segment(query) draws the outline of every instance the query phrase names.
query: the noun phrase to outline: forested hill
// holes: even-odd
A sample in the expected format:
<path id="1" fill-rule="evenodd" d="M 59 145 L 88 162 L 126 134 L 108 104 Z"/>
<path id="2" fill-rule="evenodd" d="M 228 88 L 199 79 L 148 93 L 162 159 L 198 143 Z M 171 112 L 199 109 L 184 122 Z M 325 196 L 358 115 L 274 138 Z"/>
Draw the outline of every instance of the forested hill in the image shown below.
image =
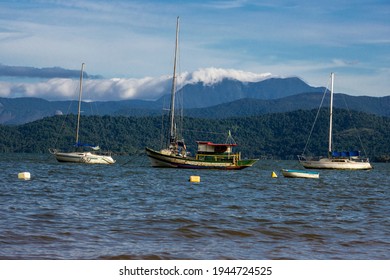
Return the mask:
<path id="1" fill-rule="evenodd" d="M 259 158 L 270 157 L 278 159 L 296 159 L 297 155 L 302 153 L 308 138 L 317 110 L 304 111 L 300 110 L 292 112 L 268 114 L 260 116 L 236 118 L 218 119 L 185 118 L 183 126 L 185 129 L 183 133 L 188 147 L 193 153 L 196 140 L 207 140 L 217 142 L 224 142 L 229 129 L 238 145 L 237 150 L 241 151 L 244 157 L 254 157 Z M 116 154 L 144 154 L 145 146 L 159 149 L 161 145 L 161 134 L 162 120 L 161 116 L 156 117 L 92 116 L 82 116 L 81 121 L 81 141 L 100 145 L 103 149 L 109 149 Z M 346 110 L 336 109 L 334 113 L 334 149 L 339 150 L 357 150 L 365 151 L 372 160 L 382 160 L 390 157 L 390 118 L 359 112 L 351 112 Z M 48 148 L 62 148 L 71 146 L 74 141 L 74 129 L 76 121 L 75 115 L 49 117 L 27 124 L 16 126 L 0 126 L 0 152 L 15 152 L 48 153 Z M 320 114 L 308 146 L 309 152 L 319 155 L 327 155 L 327 148 L 328 112 L 324 109 Z M 361 139 L 364 150 L 359 145 Z"/>
<path id="2" fill-rule="evenodd" d="M 276 99 L 267 99 L 245 98 L 208 107 L 200 108 L 189 108 L 183 110 L 186 117 L 214 118 L 214 119 L 261 115 L 270 113 L 289 112 L 297 110 L 307 110 L 318 108 L 323 97 L 323 93 L 316 93 L 303 93 L 282 98 Z M 77 102 L 73 101 L 55 101 L 50 102 L 42 99 L 34 98 L 17 98 L 13 99 L 5 98 L 0 98 L 0 124 L 17 125 L 37 120 L 46 117 L 67 112 L 77 114 Z M 161 100 L 157 101 L 128 100 L 120 101 L 93 102 L 87 103 L 83 102 L 82 107 L 82 115 L 91 115 L 132 116 L 138 117 L 145 116 L 160 116 L 163 110 L 163 103 L 168 104 L 169 100 L 167 96 L 165 103 Z M 343 94 L 334 94 L 334 107 L 337 108 L 353 110 L 383 116 L 390 116 L 390 96 L 380 97 L 356 96 L 351 96 Z M 329 95 L 326 95 L 323 104 L 324 107 L 329 106 Z"/>
<path id="3" fill-rule="evenodd" d="M 282 98 L 265 100 L 249 98 L 241 99 L 236 101 L 205 108 L 189 109 L 184 111 L 186 116 L 208 118 L 225 118 L 249 116 L 254 116 L 272 113 L 277 113 L 290 112 L 298 110 L 311 110 L 319 107 L 323 99 L 323 107 L 329 107 L 330 100 L 329 93 L 323 98 L 323 93 L 304 93 Z M 334 108 L 344 109 L 364 112 L 381 116 L 390 116 L 390 96 L 383 97 L 351 96 L 343 94 L 334 94 Z"/>

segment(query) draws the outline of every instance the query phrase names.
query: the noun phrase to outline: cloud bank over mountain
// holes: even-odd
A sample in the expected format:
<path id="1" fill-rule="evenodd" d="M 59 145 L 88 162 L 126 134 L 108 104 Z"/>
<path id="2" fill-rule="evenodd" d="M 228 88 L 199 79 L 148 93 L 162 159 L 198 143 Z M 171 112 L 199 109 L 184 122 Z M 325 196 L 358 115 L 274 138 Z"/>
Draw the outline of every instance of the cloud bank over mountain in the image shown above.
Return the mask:
<path id="1" fill-rule="evenodd" d="M 13 77 L 27 77 L 40 78 L 40 81 L 30 82 L 18 82 L 0 81 L 0 97 L 16 98 L 17 97 L 37 97 L 49 100 L 61 100 L 78 99 L 79 83 L 78 78 L 80 72 L 59 68 L 45 68 L 44 70 L 30 67 L 23 67 L 13 68 L 8 66 L 8 71 L 5 71 L 4 67 L 0 67 L 0 76 Z M 83 91 L 84 99 L 96 101 L 120 100 L 131 99 L 154 100 L 170 92 L 172 76 L 167 75 L 159 77 L 147 77 L 138 79 L 132 78 L 114 78 L 110 79 L 98 78 L 100 76 L 92 76 L 93 78 L 85 79 L 83 85 Z M 178 89 L 188 84 L 201 83 L 205 85 L 211 85 L 220 82 L 224 79 L 232 79 L 244 82 L 258 82 L 269 78 L 273 75 L 269 73 L 254 73 L 231 69 L 211 68 L 205 68 L 192 72 L 185 72 L 178 75 L 177 80 Z M 47 80 L 41 80 L 45 78 L 50 78 Z"/>
<path id="2" fill-rule="evenodd" d="M 220 82 L 224 79 L 228 79 L 237 80 L 243 82 L 258 82 L 271 77 L 271 73 L 261 73 L 261 74 L 231 69 L 211 68 L 205 68 L 197 70 L 191 73 L 186 73 L 183 75 L 181 83 L 185 85 L 186 84 L 192 84 L 196 83 L 201 82 L 206 85 L 211 85 Z"/>

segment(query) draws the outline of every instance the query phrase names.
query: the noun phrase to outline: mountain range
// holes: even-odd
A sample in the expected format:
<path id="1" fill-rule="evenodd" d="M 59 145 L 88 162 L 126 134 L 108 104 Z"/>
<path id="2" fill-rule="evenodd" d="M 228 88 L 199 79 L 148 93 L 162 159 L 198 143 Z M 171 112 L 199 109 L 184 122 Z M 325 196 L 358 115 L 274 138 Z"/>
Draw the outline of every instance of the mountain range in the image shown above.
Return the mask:
<path id="1" fill-rule="evenodd" d="M 307 84 L 300 79 L 295 78 L 272 78 L 257 82 L 242 82 L 237 80 L 225 79 L 216 84 L 208 85 L 201 82 L 184 86 L 178 93 L 186 116 L 205 118 L 224 118 L 242 116 L 251 116 L 279 112 L 286 112 L 298 110 L 307 110 L 319 107 L 325 91 L 325 87 L 313 87 Z M 24 98 L 0 98 L 0 124 L 9 125 L 16 125 L 31 122 L 48 116 L 77 113 L 77 101 L 49 101 L 44 99 L 23 97 Z M 82 109 L 84 115 L 141 116 L 149 116 L 161 114 L 163 108 L 168 108 L 171 94 L 167 93 L 156 101 L 134 100 L 87 102 L 83 102 Z M 369 113 L 384 116 L 390 116 L 390 96 L 382 97 L 354 96 L 339 93 L 335 94 L 334 107 Z M 329 95 L 325 95 L 324 103 L 326 107 L 329 102 Z"/>

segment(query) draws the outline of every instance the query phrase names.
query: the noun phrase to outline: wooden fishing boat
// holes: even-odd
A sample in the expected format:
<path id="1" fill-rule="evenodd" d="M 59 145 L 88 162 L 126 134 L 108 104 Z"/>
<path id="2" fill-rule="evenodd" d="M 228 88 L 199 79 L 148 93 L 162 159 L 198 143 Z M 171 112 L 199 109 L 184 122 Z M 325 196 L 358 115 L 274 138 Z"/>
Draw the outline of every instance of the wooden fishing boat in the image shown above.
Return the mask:
<path id="1" fill-rule="evenodd" d="M 176 39 L 174 63 L 171 94 L 171 100 L 169 112 L 170 128 L 164 149 L 156 150 L 146 147 L 146 153 L 150 160 L 153 167 L 189 168 L 190 169 L 215 169 L 238 170 L 252 166 L 258 159 L 241 159 L 241 153 L 233 153 L 233 147 L 237 146 L 229 131 L 228 137 L 225 143 L 217 144 L 207 141 L 197 141 L 197 151 L 195 156 L 189 156 L 184 140 L 178 133 L 175 117 L 175 105 L 176 83 L 176 70 L 178 42 L 179 18 L 177 18 L 176 31 Z"/>
<path id="2" fill-rule="evenodd" d="M 160 151 L 155 151 L 149 148 L 146 148 L 146 152 L 151 161 L 152 167 L 171 167 L 176 168 L 199 169 L 214 169 L 237 170 L 243 169 L 252 166 L 258 159 L 241 159 L 241 153 L 233 153 L 232 148 L 238 144 L 233 143 L 229 144 L 217 144 L 205 141 L 197 141 L 198 149 L 194 157 L 187 156 L 184 149 L 181 151 L 173 149 L 164 149 Z"/>

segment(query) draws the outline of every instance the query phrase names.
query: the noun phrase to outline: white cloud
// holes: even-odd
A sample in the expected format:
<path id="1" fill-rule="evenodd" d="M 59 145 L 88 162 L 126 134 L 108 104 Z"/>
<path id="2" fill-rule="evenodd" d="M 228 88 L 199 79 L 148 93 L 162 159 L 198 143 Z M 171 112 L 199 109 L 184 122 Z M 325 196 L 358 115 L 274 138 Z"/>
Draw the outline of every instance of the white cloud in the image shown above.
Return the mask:
<path id="1" fill-rule="evenodd" d="M 106 80 L 90 80 L 86 81 L 84 88 L 90 97 L 91 99 L 106 100 L 113 100 L 136 99 L 151 100 L 159 98 L 163 94 L 168 92 L 167 87 L 169 81 L 169 77 L 163 77 L 155 78 L 147 77 L 140 79 L 125 79 L 117 78 Z"/>
<path id="2" fill-rule="evenodd" d="M 154 100 L 170 92 L 171 82 L 171 76 L 162 76 L 157 78 L 149 77 L 138 79 L 133 78 L 129 79 L 120 78 L 110 79 L 86 80 L 83 85 L 83 95 L 85 99 L 96 101 L 101 100 L 118 100 L 133 99 Z M 56 78 L 44 82 L 30 83 L 18 83 L 0 82 L 0 96 L 13 98 L 25 96 L 42 98 L 50 100 L 78 99 L 78 80 Z M 178 88 L 182 87 L 188 84 L 192 84 L 200 82 L 207 85 L 211 85 L 220 82 L 225 78 L 238 80 L 244 82 L 257 82 L 271 77 L 271 73 L 259 73 L 247 72 L 239 70 L 215 68 L 203 68 L 191 73 L 185 72 L 178 77 Z"/>
<path id="3" fill-rule="evenodd" d="M 247 72 L 239 70 L 230 69 L 214 68 L 203 68 L 188 74 L 187 73 L 182 84 L 191 84 L 201 82 L 206 85 L 214 84 L 220 82 L 225 78 L 229 79 L 238 80 L 244 82 L 258 82 L 265 79 L 270 77 L 272 75 L 269 73 L 259 73 Z"/>
<path id="4" fill-rule="evenodd" d="M 9 97 L 11 94 L 11 83 L 5 82 L 0 82 L 0 97 Z"/>

